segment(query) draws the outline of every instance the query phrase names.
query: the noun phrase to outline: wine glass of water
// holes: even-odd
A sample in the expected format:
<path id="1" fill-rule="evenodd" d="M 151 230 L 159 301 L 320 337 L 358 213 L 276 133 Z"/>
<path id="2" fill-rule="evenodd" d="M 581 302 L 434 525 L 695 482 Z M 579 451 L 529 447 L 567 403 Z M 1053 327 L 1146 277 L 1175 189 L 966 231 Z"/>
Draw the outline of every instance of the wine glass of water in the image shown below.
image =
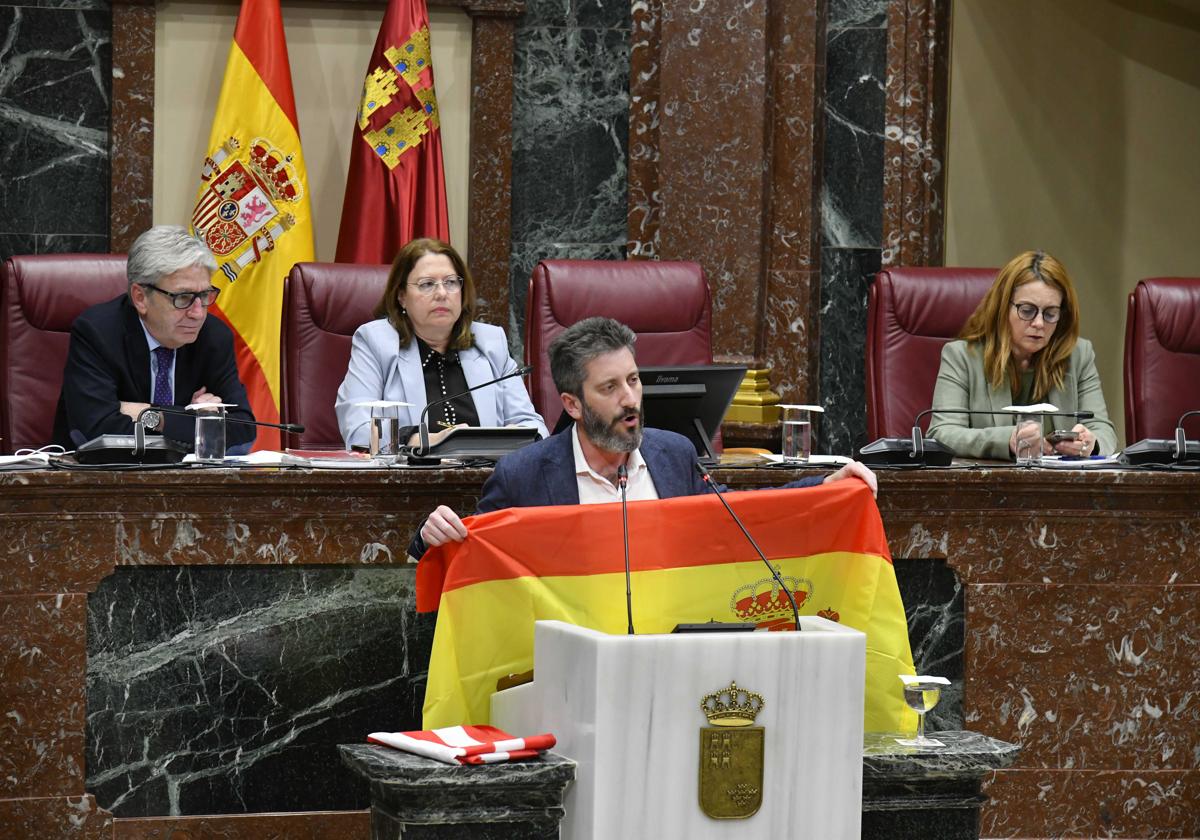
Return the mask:
<path id="1" fill-rule="evenodd" d="M 904 685 L 904 697 L 906 704 L 916 712 L 918 717 L 917 738 L 910 740 L 900 740 L 903 745 L 922 747 L 938 747 L 943 746 L 942 742 L 925 737 L 925 715 L 939 703 L 942 686 L 950 684 L 948 679 L 940 677 L 900 675 Z"/>

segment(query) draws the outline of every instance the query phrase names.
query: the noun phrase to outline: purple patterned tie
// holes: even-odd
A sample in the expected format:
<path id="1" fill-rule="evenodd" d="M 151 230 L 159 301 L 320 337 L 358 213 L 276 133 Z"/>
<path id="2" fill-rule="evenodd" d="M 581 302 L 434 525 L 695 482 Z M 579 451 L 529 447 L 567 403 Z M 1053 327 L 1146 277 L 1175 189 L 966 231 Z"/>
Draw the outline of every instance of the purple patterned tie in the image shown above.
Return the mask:
<path id="1" fill-rule="evenodd" d="M 152 404 L 163 406 L 169 406 L 173 404 L 173 389 L 170 377 L 171 367 L 174 353 L 173 349 L 160 346 L 153 350 L 157 363 Z"/>

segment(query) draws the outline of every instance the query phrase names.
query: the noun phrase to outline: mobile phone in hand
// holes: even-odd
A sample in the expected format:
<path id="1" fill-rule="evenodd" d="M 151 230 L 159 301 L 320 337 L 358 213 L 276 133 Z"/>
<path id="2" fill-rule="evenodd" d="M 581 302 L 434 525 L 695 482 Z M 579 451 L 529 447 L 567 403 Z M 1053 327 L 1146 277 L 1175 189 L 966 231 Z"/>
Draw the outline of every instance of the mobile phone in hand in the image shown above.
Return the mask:
<path id="1" fill-rule="evenodd" d="M 1047 437 L 1047 441 L 1052 445 L 1068 441 L 1076 441 L 1079 437 L 1079 433 L 1072 430 L 1056 430 Z"/>

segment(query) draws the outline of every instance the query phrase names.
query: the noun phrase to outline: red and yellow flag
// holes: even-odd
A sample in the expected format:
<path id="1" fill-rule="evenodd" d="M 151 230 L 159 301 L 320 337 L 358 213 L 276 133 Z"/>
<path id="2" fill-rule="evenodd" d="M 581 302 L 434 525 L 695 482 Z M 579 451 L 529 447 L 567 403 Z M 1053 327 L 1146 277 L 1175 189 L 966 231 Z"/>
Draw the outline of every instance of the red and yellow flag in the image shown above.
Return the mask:
<path id="1" fill-rule="evenodd" d="M 554 619 L 619 635 L 626 630 L 624 558 L 619 504 L 506 509 L 468 519 L 469 538 L 427 552 L 417 571 L 417 606 L 420 611 L 438 610 L 424 708 L 425 729 L 489 721 L 489 699 L 498 678 L 532 668 L 534 620 Z M 864 632 L 867 646 L 865 728 L 869 731 L 912 731 L 916 715 L 904 705 L 899 674 L 914 674 L 905 615 L 879 513 L 869 489 L 859 481 L 847 481 L 815 488 L 728 493 L 727 499 L 794 593 L 801 615 L 820 615 Z M 790 622 L 791 610 L 765 567 L 715 497 L 705 495 L 629 504 L 629 518 L 634 622 L 638 633 L 667 633 L 680 622 L 748 621 L 767 626 Z"/>
<path id="2" fill-rule="evenodd" d="M 336 253 L 337 262 L 390 264 L 401 247 L 415 237 L 450 239 L 438 109 L 432 68 L 428 14 L 424 0 L 390 0 L 367 70 L 351 146 L 351 155 Z"/>
<path id="3" fill-rule="evenodd" d="M 311 210 L 279 0 L 243 0 L 236 27 L 201 175 L 201 184 L 191 222 L 193 231 L 205 241 L 221 266 L 214 283 L 222 292 L 211 312 L 228 324 L 234 333 L 238 367 L 256 419 L 279 423 L 281 309 L 284 283 L 294 263 L 314 260 Z M 259 428 L 255 449 L 279 449 L 279 433 L 274 429 Z"/>

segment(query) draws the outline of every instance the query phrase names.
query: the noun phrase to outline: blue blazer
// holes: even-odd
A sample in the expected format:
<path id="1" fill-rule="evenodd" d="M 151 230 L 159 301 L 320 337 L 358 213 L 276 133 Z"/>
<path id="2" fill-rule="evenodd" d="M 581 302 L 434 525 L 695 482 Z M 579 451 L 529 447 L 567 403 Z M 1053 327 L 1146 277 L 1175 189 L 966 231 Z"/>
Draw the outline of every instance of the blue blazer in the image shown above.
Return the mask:
<path id="1" fill-rule="evenodd" d="M 353 405 L 360 401 L 387 400 L 409 402 L 411 406 L 398 409 L 400 426 L 416 426 L 427 403 L 424 376 L 415 339 L 402 349 L 396 329 L 384 318 L 362 325 L 354 334 L 348 370 L 337 394 L 335 409 L 341 433 L 347 447 L 368 444 L 370 409 Z M 535 426 L 543 437 L 548 437 L 546 426 L 536 411 L 520 378 L 514 378 L 471 393 L 482 427 L 527 424 Z M 474 386 L 514 370 L 518 366 L 509 354 L 507 339 L 499 327 L 476 322 L 471 325 L 475 344 L 458 355 L 468 387 Z"/>

